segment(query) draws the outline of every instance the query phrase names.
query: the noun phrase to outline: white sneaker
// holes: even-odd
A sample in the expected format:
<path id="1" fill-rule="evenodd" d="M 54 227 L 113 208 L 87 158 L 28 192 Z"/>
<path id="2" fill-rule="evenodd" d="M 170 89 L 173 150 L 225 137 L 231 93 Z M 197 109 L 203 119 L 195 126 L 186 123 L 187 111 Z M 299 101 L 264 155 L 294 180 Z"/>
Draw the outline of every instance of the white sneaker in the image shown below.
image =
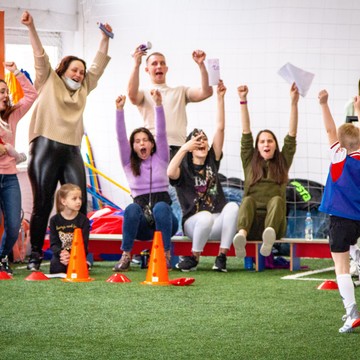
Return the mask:
<path id="1" fill-rule="evenodd" d="M 233 240 L 233 244 L 235 251 L 236 257 L 246 257 L 246 247 L 245 249 L 246 243 L 246 238 L 243 234 L 239 233 L 238 233 L 234 236 Z"/>
<path id="2" fill-rule="evenodd" d="M 260 254 L 266 257 L 270 255 L 272 250 L 273 245 L 276 239 L 276 234 L 274 229 L 270 227 L 267 227 L 264 231 L 262 235 L 262 239 L 263 241 L 262 245 L 260 249 Z"/>
<path id="3" fill-rule="evenodd" d="M 359 313 L 356 305 L 354 305 L 351 310 L 349 315 L 342 316 L 342 320 L 345 321 L 344 325 L 339 329 L 339 333 L 347 333 L 352 332 L 354 328 L 360 326 L 360 315 Z"/>

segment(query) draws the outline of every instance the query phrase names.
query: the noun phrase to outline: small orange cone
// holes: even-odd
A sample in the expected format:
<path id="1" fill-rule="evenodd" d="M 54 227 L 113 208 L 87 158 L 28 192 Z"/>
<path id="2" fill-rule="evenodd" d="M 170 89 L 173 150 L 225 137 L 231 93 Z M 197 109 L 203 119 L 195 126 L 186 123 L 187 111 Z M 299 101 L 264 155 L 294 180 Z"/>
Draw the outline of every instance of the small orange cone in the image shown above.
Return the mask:
<path id="1" fill-rule="evenodd" d="M 67 276 L 61 281 L 72 282 L 87 282 L 95 280 L 89 277 L 88 269 L 86 261 L 86 257 L 83 239 L 82 232 L 81 228 L 76 228 L 74 231 L 72 244 L 70 256 L 70 259 L 67 270 Z"/>
<path id="2" fill-rule="evenodd" d="M 39 271 L 33 271 L 29 276 L 25 278 L 25 280 L 30 281 L 38 281 L 49 280 L 49 278 L 43 273 Z"/>
<path id="3" fill-rule="evenodd" d="M 320 284 L 317 289 L 322 290 L 337 290 L 338 288 L 338 286 L 336 282 L 331 280 L 327 280 Z"/>
<path id="4" fill-rule="evenodd" d="M 125 276 L 125 275 L 118 273 L 116 273 L 112 275 L 105 281 L 107 282 L 116 283 L 120 282 L 123 283 L 130 282 L 132 281 Z"/>
<path id="5" fill-rule="evenodd" d="M 160 285 L 165 286 L 170 285 L 166 263 L 162 238 L 162 233 L 159 231 L 155 231 L 153 243 L 147 272 L 146 280 L 140 284 L 155 285 Z"/>
<path id="6" fill-rule="evenodd" d="M 11 276 L 5 271 L 0 271 L 0 280 L 8 280 L 13 279 L 12 276 Z"/>

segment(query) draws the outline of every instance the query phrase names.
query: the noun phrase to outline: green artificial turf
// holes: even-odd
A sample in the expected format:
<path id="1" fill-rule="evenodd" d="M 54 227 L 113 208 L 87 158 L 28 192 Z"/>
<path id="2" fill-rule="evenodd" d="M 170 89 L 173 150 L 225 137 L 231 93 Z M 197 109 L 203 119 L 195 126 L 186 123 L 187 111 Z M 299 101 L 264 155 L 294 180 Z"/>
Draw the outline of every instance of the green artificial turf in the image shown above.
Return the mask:
<path id="1" fill-rule="evenodd" d="M 126 274 L 131 283 L 110 283 L 106 281 L 112 274 L 112 262 L 96 262 L 91 272 L 92 282 L 66 283 L 58 279 L 43 281 L 25 281 L 30 272 L 15 267 L 13 280 L 0 280 L 1 327 L 0 332 L 0 359 L 7 359 L 232 359 L 355 359 L 360 332 L 360 328 L 351 334 L 338 334 L 338 328 L 342 326 L 341 318 L 344 312 L 340 297 L 337 290 L 316 290 L 322 279 L 334 279 L 334 273 L 316 274 L 317 281 L 283 280 L 282 276 L 294 274 L 286 270 L 267 270 L 259 273 L 244 270 L 242 259 L 228 258 L 228 273 L 218 273 L 211 270 L 214 259 L 203 257 L 197 271 L 185 274 L 174 270 L 169 273 L 169 278 L 194 277 L 195 281 L 190 287 L 141 285 L 146 277 L 146 271 L 135 266 Z M 312 270 L 332 266 L 331 260 L 309 260 L 302 261 Z M 49 267 L 44 265 L 41 270 L 46 273 Z M 355 293 L 359 298 L 359 288 Z"/>

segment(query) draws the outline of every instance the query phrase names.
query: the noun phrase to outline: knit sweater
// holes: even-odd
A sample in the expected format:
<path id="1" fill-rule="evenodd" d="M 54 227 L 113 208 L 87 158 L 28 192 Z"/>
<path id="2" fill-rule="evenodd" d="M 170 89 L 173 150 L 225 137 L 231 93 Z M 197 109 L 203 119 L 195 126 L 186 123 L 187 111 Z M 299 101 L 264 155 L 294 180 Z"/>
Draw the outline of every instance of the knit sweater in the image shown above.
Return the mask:
<path id="1" fill-rule="evenodd" d="M 16 104 L 16 108 L 10 115 L 8 121 L 9 127 L 12 132 L 6 132 L 6 139 L 5 141 L 13 146 L 15 146 L 16 129 L 17 125 L 20 120 L 27 112 L 31 107 L 37 97 L 37 93 L 35 89 L 25 75 L 18 75 L 17 79 L 24 92 L 24 97 Z M 16 163 L 15 158 L 7 154 L 0 157 L 0 174 L 17 174 Z M 6 130 L 1 129 L 0 132 L 0 137 L 5 139 L 4 132 Z"/>
<path id="2" fill-rule="evenodd" d="M 97 86 L 97 83 L 110 59 L 105 53 L 97 52 L 94 60 L 87 72 L 80 89 L 74 91 L 67 88 L 64 82 L 51 67 L 48 56 L 45 52 L 42 56 L 35 56 L 35 64 L 36 76 L 34 84 L 39 93 L 39 99 L 34 109 L 29 129 L 29 142 L 40 136 L 68 145 L 80 146 L 84 132 L 83 119 L 83 114 L 88 94 Z"/>
<path id="3" fill-rule="evenodd" d="M 127 137 L 123 110 L 117 110 L 116 115 L 116 129 L 121 162 L 131 190 L 131 195 L 134 198 L 140 195 L 148 194 L 150 191 L 150 170 L 152 167 L 152 193 L 168 191 L 169 181 L 167 175 L 167 168 L 169 160 L 169 150 L 166 135 L 165 118 L 163 106 L 155 107 L 156 125 L 156 152 L 151 156 L 141 162 L 140 170 L 141 172 L 140 176 L 135 176 L 132 171 L 130 161 L 131 147 Z"/>

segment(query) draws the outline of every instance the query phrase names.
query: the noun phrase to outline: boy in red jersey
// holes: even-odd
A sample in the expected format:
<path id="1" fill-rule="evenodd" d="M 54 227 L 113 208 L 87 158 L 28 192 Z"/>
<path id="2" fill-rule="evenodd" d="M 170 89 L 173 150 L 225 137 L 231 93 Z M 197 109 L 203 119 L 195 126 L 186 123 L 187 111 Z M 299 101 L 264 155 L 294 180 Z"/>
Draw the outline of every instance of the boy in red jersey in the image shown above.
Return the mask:
<path id="1" fill-rule="evenodd" d="M 329 237 L 330 248 L 335 267 L 335 271 L 340 294 L 347 314 L 343 316 L 344 324 L 339 330 L 340 334 L 350 332 L 356 327 L 360 326 L 360 316 L 357 307 L 354 288 L 351 277 L 349 255 L 358 261 L 360 257 L 356 242 L 360 235 L 360 179 L 359 175 L 360 171 L 360 129 L 351 123 L 342 124 L 337 130 L 328 105 L 328 94 L 326 90 L 321 90 L 318 96 L 321 108 L 325 128 L 329 139 L 331 163 L 322 201 L 319 210 L 330 214 Z M 355 96 L 354 101 L 355 112 L 360 116 L 360 96 Z"/>

